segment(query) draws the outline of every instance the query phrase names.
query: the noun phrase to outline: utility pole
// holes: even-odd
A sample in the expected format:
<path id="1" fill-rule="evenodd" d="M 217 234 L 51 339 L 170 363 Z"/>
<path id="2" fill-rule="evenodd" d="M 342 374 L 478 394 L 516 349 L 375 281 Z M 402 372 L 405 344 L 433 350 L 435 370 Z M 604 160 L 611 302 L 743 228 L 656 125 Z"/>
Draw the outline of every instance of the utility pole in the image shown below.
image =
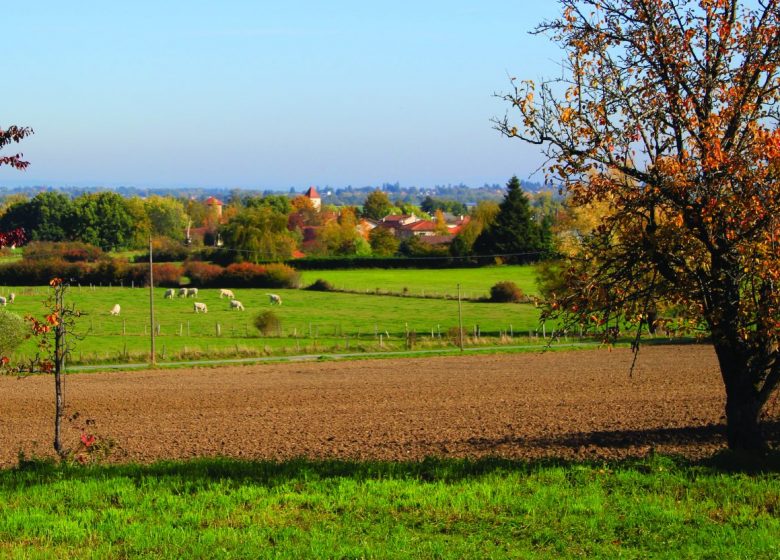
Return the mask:
<path id="1" fill-rule="evenodd" d="M 154 289 L 153 268 L 152 237 L 150 233 L 149 242 L 149 289 L 150 311 L 150 320 L 151 352 L 150 358 L 152 366 L 156 365 L 155 338 L 154 303 Z"/>
<path id="2" fill-rule="evenodd" d="M 63 373 L 65 350 L 65 346 L 66 326 L 64 314 L 64 310 L 63 293 L 66 286 L 62 283 L 58 283 L 54 285 L 54 311 L 57 318 L 57 323 L 54 327 L 54 336 L 55 340 L 54 355 L 55 393 L 55 420 L 54 449 L 61 458 L 64 456 L 61 439 L 61 427 L 64 408 L 63 379 Z"/>
<path id="3" fill-rule="evenodd" d="M 458 298 L 458 310 L 459 332 L 459 343 L 461 352 L 464 352 L 463 331 L 462 315 L 461 292 L 461 288 L 460 284 L 457 284 Z"/>

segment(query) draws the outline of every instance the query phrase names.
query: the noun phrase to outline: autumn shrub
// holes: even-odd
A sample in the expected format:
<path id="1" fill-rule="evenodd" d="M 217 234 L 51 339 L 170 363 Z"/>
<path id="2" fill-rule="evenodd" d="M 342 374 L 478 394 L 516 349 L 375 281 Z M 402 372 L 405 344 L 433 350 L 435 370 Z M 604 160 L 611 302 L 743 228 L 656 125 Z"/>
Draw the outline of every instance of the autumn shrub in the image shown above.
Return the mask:
<path id="1" fill-rule="evenodd" d="M 130 273 L 130 265 L 125 261 L 117 259 L 107 259 L 97 263 L 91 269 L 87 277 L 81 279 L 82 283 L 88 282 L 95 284 L 120 284 L 124 282 L 131 283 L 133 277 Z"/>
<path id="2" fill-rule="evenodd" d="M 201 287 L 215 287 L 222 283 L 222 277 L 224 270 L 221 266 L 199 261 L 187 261 L 184 266 L 184 274 L 190 279 L 191 285 Z"/>
<path id="3" fill-rule="evenodd" d="M 258 287 L 279 288 L 298 288 L 300 284 L 300 274 L 293 268 L 287 265 L 281 264 L 270 264 L 265 266 L 265 274 L 264 279 L 258 284 Z"/>
<path id="4" fill-rule="evenodd" d="M 69 262 L 96 262 L 105 257 L 105 255 L 99 247 L 80 242 L 58 242 L 36 241 L 28 244 L 24 249 L 23 258 L 27 260 L 33 260 L 38 261 L 45 260 L 60 259 Z"/>
<path id="5" fill-rule="evenodd" d="M 259 287 L 264 286 L 263 281 L 266 274 L 266 267 L 262 265 L 245 262 L 243 263 L 234 263 L 225 268 L 223 274 L 223 281 L 227 286 L 236 287 Z"/>
<path id="6" fill-rule="evenodd" d="M 170 263 L 153 264 L 154 282 L 154 286 L 175 287 L 179 285 L 181 276 L 183 275 L 183 267 Z M 138 286 L 149 285 L 149 269 L 148 264 L 136 264 L 130 266 L 128 272 L 127 281 L 131 282 Z"/>
<path id="7" fill-rule="evenodd" d="M 13 285 L 42 285 L 47 284 L 52 277 L 59 277 L 69 279 L 78 279 L 84 276 L 84 263 L 69 263 L 61 259 L 50 259 L 41 260 L 21 260 L 0 266 L 0 284 Z"/>
<path id="8" fill-rule="evenodd" d="M 524 300 L 524 295 L 522 291 L 514 282 L 508 281 L 503 281 L 495 284 L 490 290 L 490 301 L 495 302 L 519 302 Z"/>
<path id="9" fill-rule="evenodd" d="M 22 317 L 5 309 L 0 308 L 0 358 L 9 356 L 28 336 L 28 329 Z"/>
<path id="10" fill-rule="evenodd" d="M 152 240 L 153 262 L 177 262 L 184 261 L 189 255 L 189 249 L 181 242 L 168 237 L 159 237 Z M 135 262 L 141 263 L 148 262 L 149 258 L 148 251 L 146 253 L 135 257 Z"/>
<path id="11" fill-rule="evenodd" d="M 326 280 L 322 279 L 316 279 L 314 282 L 305 288 L 306 290 L 315 291 L 333 291 L 334 287 L 331 283 Z"/>
<path id="12" fill-rule="evenodd" d="M 174 287 L 180 285 L 180 280 L 183 274 L 183 267 L 172 263 L 166 263 L 156 264 L 153 265 L 154 281 L 155 286 Z"/>
<path id="13" fill-rule="evenodd" d="M 278 333 L 280 329 L 281 323 L 277 315 L 271 310 L 266 310 L 256 315 L 253 322 L 255 327 L 265 336 Z"/>

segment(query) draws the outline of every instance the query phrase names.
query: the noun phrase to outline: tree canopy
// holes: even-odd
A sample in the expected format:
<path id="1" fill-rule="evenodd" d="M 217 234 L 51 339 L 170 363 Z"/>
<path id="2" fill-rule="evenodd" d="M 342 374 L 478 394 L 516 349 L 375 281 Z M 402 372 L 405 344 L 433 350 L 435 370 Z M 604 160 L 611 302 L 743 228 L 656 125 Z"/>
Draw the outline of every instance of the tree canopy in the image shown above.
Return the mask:
<path id="1" fill-rule="evenodd" d="M 780 218 L 780 11 L 776 0 L 763 0 L 750 10 L 738 0 L 562 0 L 562 16 L 537 28 L 557 42 L 565 53 L 563 77 L 543 84 L 513 80 L 513 90 L 504 96 L 514 112 L 495 122 L 502 134 L 544 147 L 550 179 L 560 182 L 574 206 L 608 202 L 613 208 L 582 241 L 582 249 L 568 261 L 565 276 L 567 290 L 551 300 L 548 315 L 561 317 L 571 324 L 593 324 L 613 334 L 620 328 L 643 329 L 655 301 L 671 302 L 690 327 L 711 338 L 725 383 L 728 444 L 733 448 L 764 449 L 766 444 L 759 421 L 762 409 L 780 381 L 780 292 Z"/>
<path id="2" fill-rule="evenodd" d="M 507 191 L 504 199 L 499 205 L 499 210 L 493 223 L 489 226 L 484 228 L 474 243 L 474 251 L 480 254 L 494 254 L 511 255 L 508 259 L 520 258 L 525 254 L 535 253 L 540 251 L 542 247 L 542 240 L 539 226 L 534 222 L 529 200 L 523 191 L 517 177 L 513 176 L 507 184 Z"/>
<path id="3" fill-rule="evenodd" d="M 378 190 L 373 190 L 366 198 L 363 204 L 362 211 L 362 216 L 375 220 L 380 220 L 390 213 L 393 206 L 388 196 L 385 192 Z"/>

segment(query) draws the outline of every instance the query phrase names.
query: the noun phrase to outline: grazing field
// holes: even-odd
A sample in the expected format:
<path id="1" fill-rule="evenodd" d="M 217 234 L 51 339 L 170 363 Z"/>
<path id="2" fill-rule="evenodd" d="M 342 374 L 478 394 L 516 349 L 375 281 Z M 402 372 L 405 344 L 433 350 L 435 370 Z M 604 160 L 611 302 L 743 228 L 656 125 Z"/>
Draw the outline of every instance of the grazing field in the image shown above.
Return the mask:
<path id="1" fill-rule="evenodd" d="M 82 467 L 48 465 L 53 401 L 50 375 L 21 379 L 0 377 L 3 411 L 0 436 L 0 545 L 0 556 L 27 558 L 354 558 L 572 558 L 776 558 L 780 552 L 780 474 L 769 462 L 757 473 L 726 470 L 706 459 L 724 448 L 723 393 L 715 355 L 708 346 L 645 347 L 633 376 L 627 375 L 632 353 L 624 349 L 524 355 L 288 364 L 208 369 L 67 375 L 65 389 L 69 417 L 79 415 L 65 426 L 66 444 L 74 447 L 84 426 L 100 442 L 115 442 L 106 464 Z M 780 408 L 775 402 L 766 420 L 773 445 L 780 443 Z M 656 453 L 688 456 L 689 460 L 664 458 Z"/>
<path id="2" fill-rule="evenodd" d="M 228 299 L 220 299 L 217 289 L 201 289 L 197 297 L 164 299 L 165 288 L 156 288 L 155 309 L 158 360 L 197 359 L 207 357 L 243 357 L 337 352 L 357 352 L 407 349 L 410 344 L 415 348 L 433 348 L 452 347 L 458 322 L 458 304 L 452 300 L 336 293 L 297 290 L 235 289 L 236 298 L 242 302 L 246 311 L 231 310 Z M 78 319 L 76 332 L 85 337 L 75 342 L 69 364 L 144 361 L 149 356 L 150 330 L 148 289 L 123 287 L 84 287 L 71 287 L 65 303 L 72 303 L 85 314 Z M 481 345 L 514 342 L 538 329 L 538 311 L 532 304 L 504 304 L 464 302 L 462 306 L 464 329 L 469 335 L 468 344 Z M 16 292 L 16 302 L 7 308 L 22 315 L 33 314 L 40 317 L 44 314 L 44 301 L 49 291 L 46 287 L 3 287 L 0 294 Z M 279 328 L 263 337 L 252 324 L 256 313 L 271 309 L 280 319 Z M 18 356 L 26 356 L 35 350 L 31 339 L 19 351 Z M 194 301 L 206 303 L 209 313 L 194 313 Z M 269 292 L 280 294 L 283 305 L 270 305 Z M 112 316 L 109 312 L 116 303 L 122 308 L 119 316 Z M 412 341 L 407 339 L 407 333 L 414 333 Z"/>
<path id="3" fill-rule="evenodd" d="M 415 296 L 426 296 L 433 295 L 457 297 L 457 284 L 461 283 L 461 292 L 463 297 L 476 299 L 489 296 L 490 288 L 495 284 L 502 281 L 513 281 L 528 295 L 537 293 L 536 277 L 533 266 L 505 265 L 478 268 L 442 269 L 419 270 L 415 269 L 319 270 L 302 272 L 302 281 L 304 286 L 309 285 L 319 278 L 326 280 L 339 290 L 404 293 Z"/>

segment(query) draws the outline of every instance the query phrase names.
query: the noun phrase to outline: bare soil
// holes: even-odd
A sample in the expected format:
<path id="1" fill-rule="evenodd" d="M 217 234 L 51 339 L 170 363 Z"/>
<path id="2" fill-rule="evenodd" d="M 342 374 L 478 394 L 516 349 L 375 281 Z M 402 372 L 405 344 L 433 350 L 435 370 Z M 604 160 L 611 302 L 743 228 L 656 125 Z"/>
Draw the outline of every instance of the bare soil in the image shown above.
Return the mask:
<path id="1" fill-rule="evenodd" d="M 147 463 L 163 459 L 224 456 L 246 459 L 322 458 L 408 460 L 429 456 L 456 457 L 501 456 L 509 458 L 615 458 L 644 455 L 651 451 L 702 458 L 724 448 L 724 394 L 715 356 L 709 346 L 643 347 L 633 376 L 628 374 L 632 356 L 628 349 L 555 352 L 540 354 L 489 355 L 284 364 L 67 375 L 65 393 L 68 414 L 79 416 L 63 426 L 68 446 L 77 447 L 82 427 L 102 441 L 116 442 L 110 461 Z M 19 450 L 30 456 L 51 456 L 54 389 L 51 375 L 25 378 L 0 377 L 0 467 L 15 466 Z M 780 438 L 780 406 L 776 397 L 769 408 L 767 426 L 775 446 Z"/>

